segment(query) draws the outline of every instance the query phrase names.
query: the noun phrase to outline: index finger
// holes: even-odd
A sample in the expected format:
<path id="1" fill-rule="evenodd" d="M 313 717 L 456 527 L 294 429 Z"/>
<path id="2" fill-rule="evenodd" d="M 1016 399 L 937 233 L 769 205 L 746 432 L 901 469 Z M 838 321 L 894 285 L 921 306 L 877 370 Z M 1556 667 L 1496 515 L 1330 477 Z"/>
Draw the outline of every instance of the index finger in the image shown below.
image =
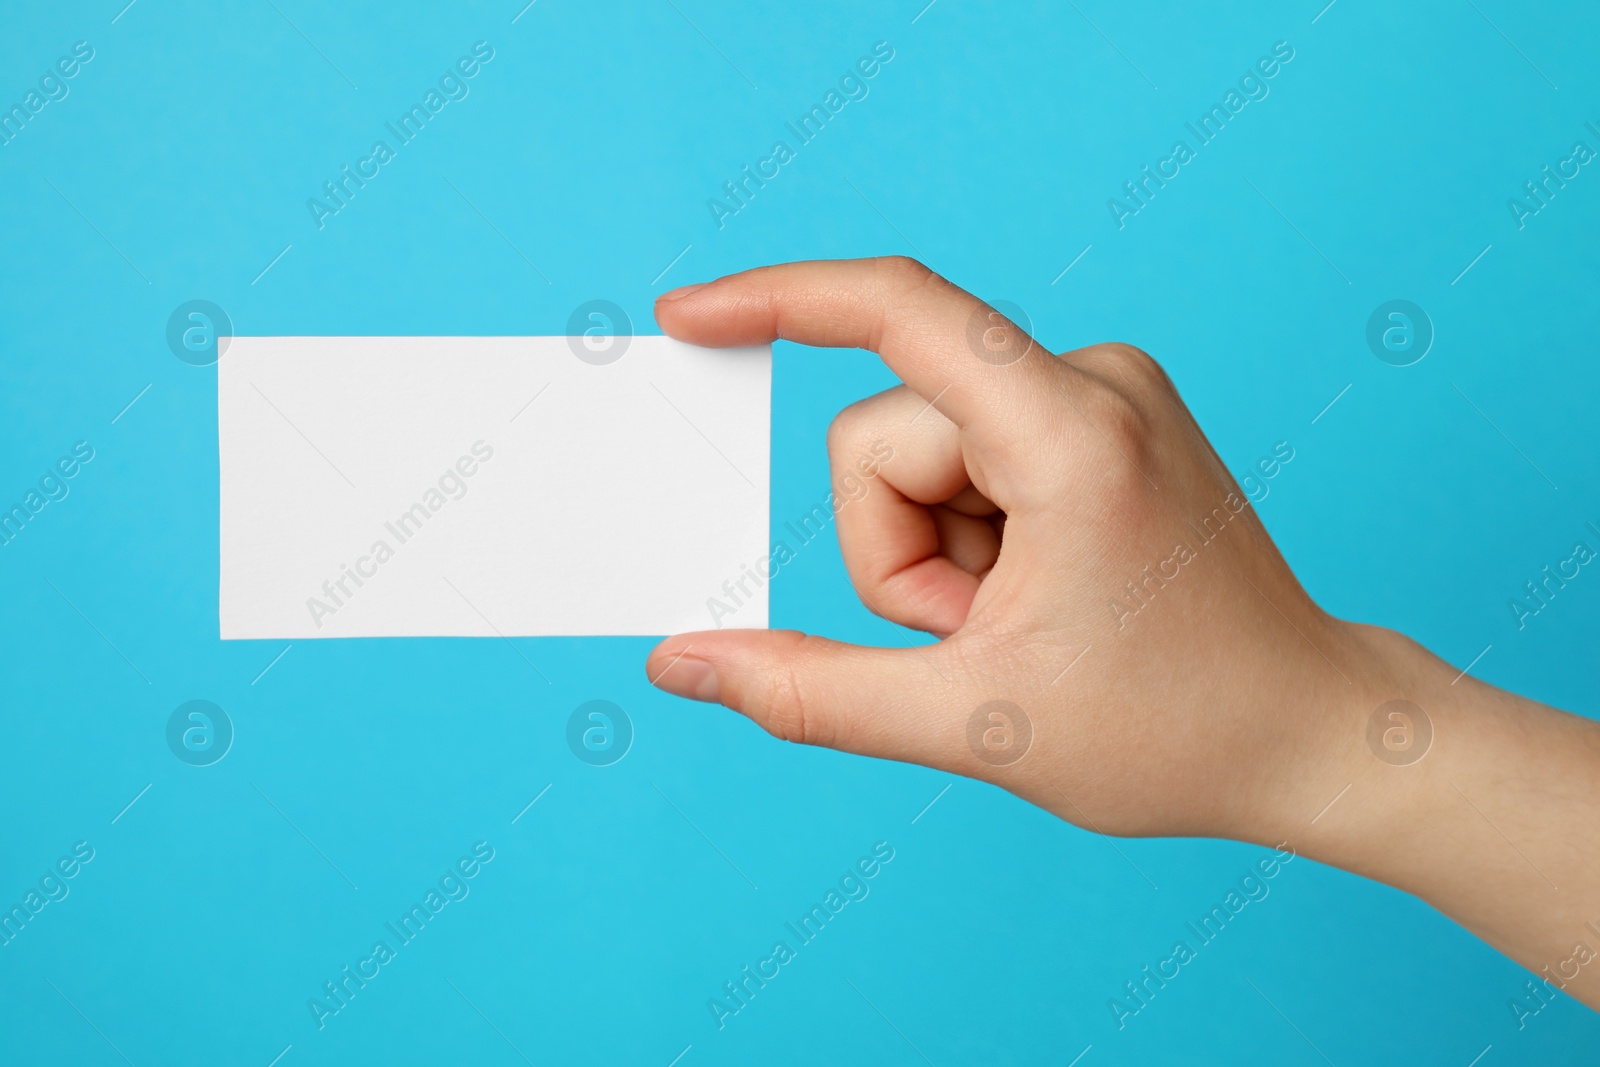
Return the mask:
<path id="1" fill-rule="evenodd" d="M 710 347 L 744 346 L 782 339 L 819 347 L 853 347 L 875 351 L 903 382 L 963 430 L 1005 426 L 1008 430 L 1048 392 L 1043 379 L 1065 369 L 1027 333 L 989 305 L 907 257 L 803 262 L 758 268 L 663 294 L 656 304 L 656 319 L 670 337 Z"/>

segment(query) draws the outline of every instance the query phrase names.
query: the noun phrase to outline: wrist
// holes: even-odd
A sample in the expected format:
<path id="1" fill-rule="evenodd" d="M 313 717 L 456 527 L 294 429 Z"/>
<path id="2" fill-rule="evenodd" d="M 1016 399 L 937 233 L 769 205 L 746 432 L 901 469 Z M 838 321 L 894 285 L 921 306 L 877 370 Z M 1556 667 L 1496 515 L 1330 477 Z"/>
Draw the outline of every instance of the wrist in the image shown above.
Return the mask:
<path id="1" fill-rule="evenodd" d="M 1524 756 L 1505 732 L 1507 702 L 1529 703 L 1471 678 L 1403 634 L 1377 627 L 1342 622 L 1357 653 L 1354 692 L 1328 720 L 1313 765 L 1304 768 L 1303 786 L 1291 809 L 1285 808 L 1281 832 L 1301 840 L 1306 855 L 1426 897 L 1425 856 L 1446 856 L 1456 847 L 1441 840 L 1472 814 L 1471 797 L 1486 772 L 1512 769 Z"/>
<path id="2" fill-rule="evenodd" d="M 1347 632 L 1363 677 L 1350 676 L 1357 695 L 1329 717 L 1311 758 L 1299 763 L 1300 784 L 1285 793 L 1262 844 L 1286 844 L 1298 853 L 1411 893 L 1434 906 L 1529 968 L 1589 1003 L 1600 1003 L 1600 967 L 1586 967 L 1588 947 L 1575 964 L 1575 946 L 1600 946 L 1600 900 L 1593 893 L 1597 857 L 1587 827 L 1600 810 L 1600 724 L 1536 703 L 1473 679 L 1403 636 L 1373 627 L 1351 627 Z"/>
<path id="3" fill-rule="evenodd" d="M 1310 680 L 1301 672 L 1278 701 L 1273 743 L 1269 744 L 1229 836 L 1275 847 L 1286 843 L 1297 851 L 1351 870 L 1374 839 L 1389 836 L 1378 824 L 1400 804 L 1414 803 L 1411 792 L 1431 793 L 1419 785 L 1439 762 L 1436 751 L 1442 718 L 1451 722 L 1446 734 L 1456 734 L 1459 716 L 1439 696 L 1449 689 L 1454 672 L 1420 645 L 1391 630 L 1328 618 L 1309 638 L 1328 667 Z"/>

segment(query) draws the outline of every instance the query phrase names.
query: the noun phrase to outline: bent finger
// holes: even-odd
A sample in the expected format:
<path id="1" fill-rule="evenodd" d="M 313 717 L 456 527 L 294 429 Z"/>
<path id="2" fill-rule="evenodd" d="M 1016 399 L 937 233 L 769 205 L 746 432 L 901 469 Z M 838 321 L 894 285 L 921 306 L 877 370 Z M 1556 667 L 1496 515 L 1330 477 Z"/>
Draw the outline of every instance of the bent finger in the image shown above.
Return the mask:
<path id="1" fill-rule="evenodd" d="M 1060 364 L 1025 331 L 983 301 L 904 256 L 873 259 L 801 262 L 759 268 L 664 294 L 656 304 L 657 321 L 669 335 L 697 344 L 719 347 L 759 344 L 782 339 L 820 347 L 852 347 L 875 351 L 908 386 L 958 426 L 992 441 L 1014 438 L 1019 420 L 1045 418 L 1042 398 L 1051 394 L 1050 379 L 1072 370 Z"/>
<path id="2" fill-rule="evenodd" d="M 848 407 L 835 420 L 827 437 L 837 509 L 837 531 L 845 566 L 861 599 L 873 612 L 902 625 L 943 636 L 961 627 L 977 591 L 978 577 L 952 560 L 957 547 L 966 559 L 967 529 L 940 521 L 938 504 L 976 494 L 966 469 L 957 428 L 907 387 L 897 387 Z"/>

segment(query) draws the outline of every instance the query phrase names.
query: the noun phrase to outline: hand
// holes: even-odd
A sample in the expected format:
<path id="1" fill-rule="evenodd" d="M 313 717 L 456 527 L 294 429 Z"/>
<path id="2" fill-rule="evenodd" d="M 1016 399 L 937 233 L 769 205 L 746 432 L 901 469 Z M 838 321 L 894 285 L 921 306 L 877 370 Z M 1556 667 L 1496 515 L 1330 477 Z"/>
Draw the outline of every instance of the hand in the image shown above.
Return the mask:
<path id="1" fill-rule="evenodd" d="M 888 454 L 863 496 L 837 512 L 837 531 L 846 566 L 863 603 L 886 619 L 945 638 L 920 649 L 866 649 L 790 632 L 731 630 L 674 637 L 653 651 L 647 669 L 662 688 L 740 710 L 779 738 L 920 763 L 996 782 L 1072 822 L 1113 833 L 1251 835 L 1268 799 L 1275 810 L 1303 779 L 1309 743 L 1339 706 L 1377 699 L 1355 694 L 1359 643 L 1308 599 L 1156 362 L 1128 345 L 1099 345 L 1055 356 L 978 300 L 911 260 L 893 259 L 768 267 L 663 296 L 656 313 L 666 333 L 704 346 L 746 345 L 781 338 L 819 346 L 871 348 L 907 383 L 842 411 L 828 435 L 836 489 L 867 458 Z"/>
<path id="2" fill-rule="evenodd" d="M 942 638 L 921 648 L 864 648 L 792 632 L 727 630 L 670 637 L 649 655 L 648 677 L 670 693 L 727 704 L 780 738 L 932 766 L 991 781 L 1076 824 L 1109 834 L 1219 836 L 1288 848 L 1417 894 L 1535 971 L 1548 986 L 1600 1007 L 1600 727 L 1468 678 L 1397 633 L 1330 618 L 1309 599 L 1157 363 L 1129 345 L 1101 344 L 1054 356 L 988 306 L 908 259 L 793 264 L 760 269 L 664 294 L 656 318 L 672 337 L 714 347 L 783 340 L 877 351 L 905 384 L 842 411 L 828 437 L 837 494 L 874 468 L 866 493 L 836 512 L 838 537 L 853 585 L 870 611 Z M 1399 759 L 1385 749 L 1392 700 L 1408 700 L 1431 727 L 1431 745 Z"/>

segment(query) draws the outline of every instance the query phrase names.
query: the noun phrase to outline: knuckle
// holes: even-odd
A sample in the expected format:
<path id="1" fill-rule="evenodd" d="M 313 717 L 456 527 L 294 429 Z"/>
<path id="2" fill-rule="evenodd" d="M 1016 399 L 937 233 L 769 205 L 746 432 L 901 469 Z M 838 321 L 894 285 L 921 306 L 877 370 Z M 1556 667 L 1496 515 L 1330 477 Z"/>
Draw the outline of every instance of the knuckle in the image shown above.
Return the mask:
<path id="1" fill-rule="evenodd" d="M 1138 490 L 1147 485 L 1148 473 L 1156 464 L 1155 428 L 1147 406 L 1121 389 L 1103 385 L 1093 391 L 1085 410 L 1093 428 L 1089 435 L 1090 443 L 1102 457 L 1104 469 L 1112 475 L 1112 485 L 1120 489 Z"/>
<path id="2" fill-rule="evenodd" d="M 1097 391 L 1092 403 L 1095 425 L 1118 449 L 1123 450 L 1144 440 L 1148 432 L 1148 421 L 1138 401 L 1121 390 L 1114 388 L 1104 388 Z"/>
<path id="3" fill-rule="evenodd" d="M 805 699 L 797 674 L 792 666 L 786 666 L 772 672 L 765 697 L 766 711 L 764 720 L 767 731 L 778 740 L 804 744 L 807 740 L 807 728 Z"/>
<path id="4" fill-rule="evenodd" d="M 797 634 L 782 664 L 768 674 L 762 695 L 763 713 L 760 720 L 771 735 L 780 740 L 801 744 L 825 744 L 827 739 L 820 737 L 812 694 L 802 667 L 816 639 L 807 635 Z"/>
<path id="5" fill-rule="evenodd" d="M 879 268 L 891 288 L 897 292 L 909 292 L 928 284 L 939 277 L 930 268 L 914 258 L 902 255 L 892 255 L 878 259 Z"/>
<path id="6" fill-rule="evenodd" d="M 867 415 L 863 402 L 859 401 L 849 405 L 837 413 L 828 427 L 826 441 L 829 454 L 836 457 L 843 454 L 859 437 Z"/>
<path id="7" fill-rule="evenodd" d="M 910 411 L 927 409 L 920 397 L 902 385 L 848 404 L 834 416 L 826 431 L 826 448 L 835 472 L 857 471 L 869 478 L 875 476 L 880 465 L 893 455 L 894 449 L 890 441 L 900 434 Z M 939 417 L 936 411 L 929 414 Z"/>
<path id="8" fill-rule="evenodd" d="M 1130 344 L 1115 342 L 1100 346 L 1106 367 L 1124 386 L 1147 392 L 1165 392 L 1173 390 L 1171 380 L 1158 361 L 1142 350 Z"/>

